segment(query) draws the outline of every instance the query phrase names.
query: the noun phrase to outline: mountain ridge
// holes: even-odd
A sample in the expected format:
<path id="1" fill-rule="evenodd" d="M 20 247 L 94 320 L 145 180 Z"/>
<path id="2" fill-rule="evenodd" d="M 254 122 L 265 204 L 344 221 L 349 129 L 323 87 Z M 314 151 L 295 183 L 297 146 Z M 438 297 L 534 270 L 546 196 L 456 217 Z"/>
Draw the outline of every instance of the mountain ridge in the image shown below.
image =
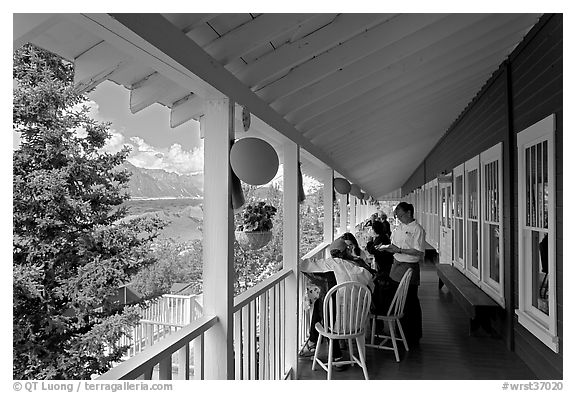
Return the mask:
<path id="1" fill-rule="evenodd" d="M 126 161 L 121 168 L 128 170 L 132 175 L 128 183 L 128 193 L 132 199 L 193 198 L 201 198 L 203 194 L 202 187 L 202 177 L 198 175 L 181 175 L 160 169 L 151 169 L 139 168 Z"/>

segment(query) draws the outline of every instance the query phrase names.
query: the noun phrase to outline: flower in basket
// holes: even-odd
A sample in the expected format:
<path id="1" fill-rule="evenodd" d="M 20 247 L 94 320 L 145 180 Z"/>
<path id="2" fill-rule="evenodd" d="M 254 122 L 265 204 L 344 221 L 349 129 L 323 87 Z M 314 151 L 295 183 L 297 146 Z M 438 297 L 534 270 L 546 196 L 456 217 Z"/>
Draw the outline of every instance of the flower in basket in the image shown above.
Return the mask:
<path id="1" fill-rule="evenodd" d="M 274 206 L 268 205 L 264 202 L 259 202 L 255 204 L 248 204 L 245 208 L 242 216 L 243 222 L 237 229 L 238 231 L 251 232 L 264 232 L 269 231 L 273 228 L 272 217 L 276 214 L 277 210 Z"/>

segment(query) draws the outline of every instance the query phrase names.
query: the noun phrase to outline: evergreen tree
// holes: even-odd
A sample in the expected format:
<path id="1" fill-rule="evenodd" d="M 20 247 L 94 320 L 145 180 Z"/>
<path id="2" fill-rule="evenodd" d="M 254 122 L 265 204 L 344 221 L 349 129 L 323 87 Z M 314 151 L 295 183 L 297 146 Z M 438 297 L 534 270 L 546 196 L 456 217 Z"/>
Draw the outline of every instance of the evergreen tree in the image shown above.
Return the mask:
<path id="1" fill-rule="evenodd" d="M 40 49 L 27 45 L 13 53 L 13 127 L 21 136 L 21 143 L 13 155 L 13 375 L 15 379 L 89 379 L 92 374 L 105 372 L 120 359 L 125 349 L 116 344 L 127 327 L 139 322 L 134 307 L 126 307 L 111 300 L 120 286 L 128 282 L 135 273 L 154 262 L 149 246 L 164 223 L 152 218 L 124 219 L 127 211 L 119 206 L 129 197 L 125 192 L 130 173 L 117 167 L 126 160 L 128 150 L 114 154 L 101 151 L 109 136 L 109 124 L 101 124 L 88 117 L 88 108 L 82 105 L 87 99 L 73 90 L 73 66 L 60 58 Z"/>

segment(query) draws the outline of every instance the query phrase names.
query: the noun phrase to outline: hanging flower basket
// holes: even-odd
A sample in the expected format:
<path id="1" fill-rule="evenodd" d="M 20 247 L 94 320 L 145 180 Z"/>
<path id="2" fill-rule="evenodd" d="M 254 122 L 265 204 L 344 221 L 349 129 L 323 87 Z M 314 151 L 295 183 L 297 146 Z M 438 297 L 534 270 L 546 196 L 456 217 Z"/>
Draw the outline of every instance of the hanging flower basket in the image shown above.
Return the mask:
<path id="1" fill-rule="evenodd" d="M 254 250 L 260 249 L 268 244 L 272 238 L 272 231 L 236 231 L 235 234 L 236 239 L 243 248 Z"/>

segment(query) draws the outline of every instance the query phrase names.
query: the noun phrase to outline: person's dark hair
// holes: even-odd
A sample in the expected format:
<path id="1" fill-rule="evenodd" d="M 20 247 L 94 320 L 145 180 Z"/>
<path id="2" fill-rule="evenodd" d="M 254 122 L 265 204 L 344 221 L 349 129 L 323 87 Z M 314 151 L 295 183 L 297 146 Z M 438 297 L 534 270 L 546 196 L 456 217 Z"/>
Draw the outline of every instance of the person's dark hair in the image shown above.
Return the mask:
<path id="1" fill-rule="evenodd" d="M 354 245 L 355 250 L 354 250 L 357 255 L 361 255 L 360 254 L 361 251 L 357 240 L 353 234 L 349 232 L 345 232 L 341 237 L 342 239 L 351 241 Z"/>
<path id="2" fill-rule="evenodd" d="M 374 232 L 378 235 L 383 235 L 384 233 L 384 223 L 380 221 L 377 221 L 373 223 L 372 228 Z"/>
<path id="3" fill-rule="evenodd" d="M 390 224 L 388 221 L 376 221 L 373 225 L 373 229 L 375 233 L 379 236 L 386 235 L 389 237 L 391 235 L 391 231 Z"/>
<path id="4" fill-rule="evenodd" d="M 413 218 L 414 216 L 414 207 L 412 204 L 405 202 L 401 202 L 395 207 L 404 210 L 402 211 L 410 212 Z"/>

